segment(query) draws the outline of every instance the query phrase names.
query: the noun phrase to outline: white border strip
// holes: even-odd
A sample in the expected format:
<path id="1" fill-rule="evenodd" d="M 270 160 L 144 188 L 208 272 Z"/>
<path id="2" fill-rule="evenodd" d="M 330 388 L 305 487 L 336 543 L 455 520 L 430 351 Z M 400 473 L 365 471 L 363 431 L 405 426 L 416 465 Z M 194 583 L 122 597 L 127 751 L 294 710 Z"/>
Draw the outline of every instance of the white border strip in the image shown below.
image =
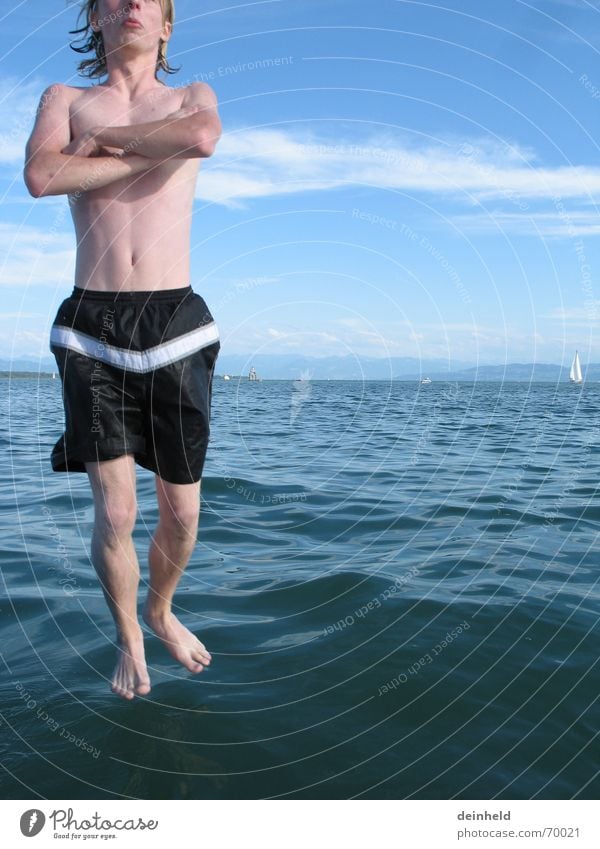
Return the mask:
<path id="1" fill-rule="evenodd" d="M 139 352 L 108 345 L 89 335 L 60 325 L 53 325 L 50 335 L 50 344 L 66 348 L 94 359 L 126 370 L 143 373 L 168 365 L 218 341 L 219 337 L 218 327 L 214 321 L 191 332 L 144 351 Z"/>
<path id="2" fill-rule="evenodd" d="M 381 767 L 361 783 L 360 777 L 343 789 L 347 799 L 325 799 L 330 784 L 335 786 L 337 761 L 332 761 L 332 772 L 317 798 L 296 798 L 299 790 L 291 783 L 275 795 L 276 783 L 265 785 L 260 799 L 211 798 L 211 816 L 202 820 L 204 843 L 231 847 L 245 844 L 249 835 L 260 835 L 260 849 L 281 849 L 283 834 L 289 834 L 289 824 L 294 819 L 294 833 L 285 841 L 291 849 L 309 846 L 342 846 L 346 849 L 361 849 L 375 844 L 374 824 L 401 822 L 402 845 L 421 845 L 426 847 L 473 846 L 535 847 L 572 845 L 578 849 L 598 849 L 600 834 L 597 799 L 508 799 L 412 800 L 384 798 L 384 789 L 367 787 L 390 777 Z M 118 839 L 117 846 L 150 849 L 189 844 L 189 822 L 197 818 L 198 802 L 191 799 L 143 800 L 127 797 L 121 800 L 61 798 L 58 791 L 64 788 L 68 775 L 54 781 L 56 799 L 39 798 L 40 788 L 49 786 L 49 780 L 40 778 L 35 791 L 24 784 L 22 800 L 0 800 L 0 812 L 7 847 L 56 847 L 56 837 L 80 838 L 84 846 L 86 837 L 106 837 Z M 88 780 L 90 796 L 101 785 L 113 792 L 120 792 L 114 777 L 100 760 L 95 768 L 97 785 Z M 584 774 L 579 781 L 567 780 L 561 792 L 598 794 Z M 168 776 L 184 775 L 184 765 L 153 758 L 146 768 L 156 771 L 165 766 L 173 771 Z M 130 774 L 140 766 L 115 758 L 115 765 Z M 75 744 L 55 736 L 61 754 L 68 754 L 67 747 Z M 33 843 L 27 833 L 33 812 L 37 814 Z M 400 791 L 414 790 L 420 779 L 412 777 Z M 573 697 L 573 711 L 584 704 L 584 697 Z M 101 739 L 105 761 L 112 756 Z M 551 779 L 560 772 L 549 767 L 547 776 Z M 223 841 L 223 822 L 227 823 L 227 842 Z M 579 755 L 591 733 L 586 731 L 581 749 Z M 510 781 L 504 774 L 497 783 Z M 363 799 L 366 790 L 370 790 L 371 798 Z M 531 789 L 518 782 L 517 789 Z M 77 757 L 85 758 L 83 746 Z M 449 794 L 453 789 L 448 783 L 445 788 Z"/>

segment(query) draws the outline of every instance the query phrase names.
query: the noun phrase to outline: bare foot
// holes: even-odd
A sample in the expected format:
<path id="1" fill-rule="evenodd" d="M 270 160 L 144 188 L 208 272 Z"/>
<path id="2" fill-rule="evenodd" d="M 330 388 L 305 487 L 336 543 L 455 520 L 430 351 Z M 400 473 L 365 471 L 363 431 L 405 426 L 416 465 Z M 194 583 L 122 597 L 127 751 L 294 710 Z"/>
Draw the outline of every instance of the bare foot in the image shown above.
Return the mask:
<path id="1" fill-rule="evenodd" d="M 135 694 L 145 695 L 151 690 L 150 681 L 145 660 L 143 636 L 140 628 L 140 636 L 132 639 L 117 641 L 117 660 L 113 675 L 111 691 L 125 699 L 130 700 L 134 698 Z"/>
<path id="2" fill-rule="evenodd" d="M 198 673 L 210 664 L 211 656 L 202 642 L 171 613 L 158 615 L 151 612 L 146 606 L 143 612 L 143 619 L 162 641 L 172 656 L 192 673 Z"/>

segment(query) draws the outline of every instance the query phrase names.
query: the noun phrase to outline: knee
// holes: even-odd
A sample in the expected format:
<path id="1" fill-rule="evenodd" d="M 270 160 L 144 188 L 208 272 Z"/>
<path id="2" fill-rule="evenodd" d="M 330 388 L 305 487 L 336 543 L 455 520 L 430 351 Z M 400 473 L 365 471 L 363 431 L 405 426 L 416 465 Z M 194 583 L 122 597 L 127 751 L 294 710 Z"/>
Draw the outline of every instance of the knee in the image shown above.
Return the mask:
<path id="1" fill-rule="evenodd" d="M 128 536 L 132 533 L 135 524 L 137 508 L 134 500 L 126 500 L 122 499 L 116 499 L 108 500 L 96 507 L 96 524 L 102 528 L 105 538 L 111 538 L 121 539 Z"/>
<path id="2" fill-rule="evenodd" d="M 172 504 L 160 517 L 161 522 L 171 536 L 175 536 L 182 539 L 186 538 L 195 537 L 197 531 L 199 518 L 199 504 L 196 501 L 179 504 Z"/>

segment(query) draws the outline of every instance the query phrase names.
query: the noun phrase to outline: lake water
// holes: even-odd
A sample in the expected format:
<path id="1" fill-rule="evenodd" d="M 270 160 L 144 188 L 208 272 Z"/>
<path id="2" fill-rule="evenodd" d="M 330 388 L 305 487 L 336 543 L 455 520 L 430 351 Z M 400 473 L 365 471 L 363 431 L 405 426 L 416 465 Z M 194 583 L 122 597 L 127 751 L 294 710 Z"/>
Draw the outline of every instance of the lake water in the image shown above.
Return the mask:
<path id="1" fill-rule="evenodd" d="M 467 383 L 219 381 L 214 386 L 212 435 L 203 481 L 199 541 L 175 598 L 177 614 L 205 643 L 214 658 L 209 669 L 195 677 L 180 668 L 147 628 L 146 654 L 154 689 L 128 703 L 109 692 L 114 662 L 114 628 L 88 555 L 93 513 L 86 475 L 52 473 L 48 456 L 63 427 L 59 380 L 1 380 L 1 505 L 4 518 L 0 538 L 2 575 L 0 756 L 4 798 L 95 799 L 309 798 L 314 799 L 594 799 L 600 795 L 599 543 L 599 385 Z M 157 516 L 152 474 L 138 470 L 139 517 L 134 537 L 141 563 L 140 609 L 147 575 L 146 553 Z"/>

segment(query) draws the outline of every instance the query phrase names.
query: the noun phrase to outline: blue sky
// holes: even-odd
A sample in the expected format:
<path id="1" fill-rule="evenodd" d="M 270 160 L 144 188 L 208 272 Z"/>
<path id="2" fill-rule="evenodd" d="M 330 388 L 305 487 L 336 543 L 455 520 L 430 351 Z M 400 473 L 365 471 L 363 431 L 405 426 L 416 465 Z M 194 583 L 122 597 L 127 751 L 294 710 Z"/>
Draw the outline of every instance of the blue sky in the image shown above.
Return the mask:
<path id="1" fill-rule="evenodd" d="M 177 17 L 168 59 L 182 69 L 167 82 L 175 87 L 200 78 L 210 83 L 218 96 L 223 134 L 214 156 L 202 162 L 197 186 L 192 237 L 192 285 L 207 301 L 219 325 L 223 353 L 443 357 L 454 363 L 570 362 L 576 347 L 584 362 L 600 361 L 597 327 L 600 305 L 597 195 L 600 191 L 600 11 L 587 0 L 448 0 L 440 4 L 394 0 L 270 0 L 221 6 L 212 0 L 176 0 Z M 5 51 L 0 61 L 1 177 L 0 355 L 48 356 L 48 332 L 58 304 L 72 289 L 75 243 L 66 198 L 30 199 L 22 182 L 24 148 L 41 91 L 52 82 L 88 85 L 76 72 L 77 56 L 67 44 L 77 16 L 77 3 L 16 0 L 2 5 L 1 22 Z"/>

